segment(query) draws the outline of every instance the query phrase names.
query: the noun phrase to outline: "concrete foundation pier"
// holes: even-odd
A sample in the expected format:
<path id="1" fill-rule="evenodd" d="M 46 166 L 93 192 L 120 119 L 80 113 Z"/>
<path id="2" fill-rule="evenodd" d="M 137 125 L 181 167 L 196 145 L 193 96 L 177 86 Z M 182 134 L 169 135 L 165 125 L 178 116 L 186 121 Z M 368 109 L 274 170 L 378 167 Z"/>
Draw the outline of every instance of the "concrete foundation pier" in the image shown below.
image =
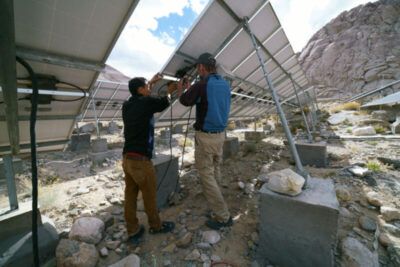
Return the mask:
<path id="1" fill-rule="evenodd" d="M 172 158 L 168 155 L 158 155 L 152 159 L 156 172 L 157 180 L 157 188 L 159 188 L 157 192 L 157 205 L 159 208 L 166 207 L 168 203 L 168 199 L 171 194 L 176 191 L 176 186 L 178 179 L 178 157 L 172 157 Z"/>
<path id="2" fill-rule="evenodd" d="M 231 157 L 235 155 L 239 152 L 240 148 L 239 143 L 239 139 L 236 137 L 227 137 L 224 142 L 223 149 L 223 159 L 226 159 Z"/>
<path id="3" fill-rule="evenodd" d="M 73 151 L 78 151 L 89 150 L 90 146 L 91 134 L 89 133 L 84 133 L 80 134 L 73 134 L 71 137 L 70 150 Z"/>
<path id="4" fill-rule="evenodd" d="M 310 143 L 308 143 L 303 141 L 299 141 L 297 142 L 296 143 L 296 147 L 302 163 L 304 165 L 308 165 L 318 167 L 325 167 L 328 165 L 327 158 L 327 146 L 326 142 Z"/>
<path id="5" fill-rule="evenodd" d="M 275 193 L 269 190 L 265 184 L 261 189 L 260 208 L 260 236 L 259 247 L 257 253 L 257 259 L 261 262 L 267 260 L 274 265 L 278 265 L 284 267 L 295 267 L 334 266 L 334 252 L 336 247 L 339 209 L 339 204 L 336 197 L 333 182 L 327 179 L 309 178 L 307 187 L 299 196 L 291 197 Z"/>

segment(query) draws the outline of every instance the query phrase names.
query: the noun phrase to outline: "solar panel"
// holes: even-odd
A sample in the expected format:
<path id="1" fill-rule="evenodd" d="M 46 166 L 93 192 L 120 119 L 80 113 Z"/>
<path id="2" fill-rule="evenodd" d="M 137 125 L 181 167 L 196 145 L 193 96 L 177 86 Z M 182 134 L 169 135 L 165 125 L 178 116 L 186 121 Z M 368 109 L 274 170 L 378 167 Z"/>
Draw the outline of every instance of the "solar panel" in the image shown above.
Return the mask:
<path id="1" fill-rule="evenodd" d="M 250 37 L 243 28 L 242 18 L 248 17 L 250 26 L 255 35 L 263 44 L 265 48 L 262 52 L 265 60 L 266 68 L 269 73 L 276 90 L 282 101 L 289 106 L 295 106 L 293 84 L 290 79 L 289 73 L 299 88 L 307 87 L 308 82 L 282 27 L 269 1 L 253 0 L 244 2 L 230 0 L 232 1 L 211 1 L 161 70 L 163 74 L 175 76 L 178 70 L 193 64 L 198 56 L 204 52 L 209 52 L 216 56 L 220 72 L 230 81 L 232 89 L 232 101 L 230 119 L 253 118 L 274 110 L 274 105 L 264 77 Z M 170 108 L 161 113 L 155 115 L 157 121 L 156 126 L 168 126 L 171 119 L 176 123 L 186 123 L 190 109 L 175 101 L 172 106 L 172 118 Z M 121 97 L 113 96 L 114 90 L 103 81 L 98 81 L 99 89 L 94 94 L 93 102 L 97 103 L 99 98 L 112 97 L 111 103 L 121 103 L 125 96 L 129 97 L 126 82 L 120 84 Z M 101 105 L 96 110 L 96 114 L 99 120 L 121 119 L 121 112 L 115 110 L 115 106 Z M 89 102 L 82 120 L 91 120 L 95 119 L 93 107 Z M 165 85 L 165 81 L 155 86 L 152 94 L 156 95 L 161 86 Z M 191 118 L 196 117 L 192 111 Z"/>
<path id="2" fill-rule="evenodd" d="M 162 72 L 172 76 L 180 69 L 194 63 L 196 58 L 204 52 L 212 53 L 216 58 L 221 70 L 222 74 L 230 80 L 233 93 L 239 93 L 256 97 L 256 99 L 238 97 L 232 98 L 231 118 L 253 116 L 258 116 L 264 113 L 275 104 L 271 101 L 258 101 L 267 95 L 267 100 L 271 100 L 268 86 L 266 82 L 251 40 L 248 34 L 243 27 L 243 18 L 248 17 L 249 25 L 256 38 L 263 44 L 262 54 L 265 61 L 265 65 L 278 95 L 288 105 L 294 105 L 284 99 L 293 99 L 294 92 L 292 83 L 289 74 L 300 89 L 308 86 L 308 82 L 283 29 L 269 1 L 249 1 L 244 2 L 229 0 L 231 1 L 211 1 L 205 10 L 165 65 Z M 172 108 L 176 109 L 182 105 L 176 101 Z M 167 118 L 170 111 L 166 110 L 161 116 Z"/>
<path id="3" fill-rule="evenodd" d="M 15 35 L 16 51 L 17 55 L 27 60 L 37 74 L 53 75 L 59 81 L 76 85 L 88 93 L 95 83 L 99 74 L 118 37 L 138 2 L 137 0 L 128 0 L 110 1 L 106 0 L 92 1 L 56 1 L 14 0 Z M 57 149 L 63 148 L 74 128 L 76 119 L 82 112 L 87 99 L 85 97 L 77 101 L 71 102 L 52 101 L 48 103 L 39 105 L 38 118 L 36 129 L 37 133 L 38 150 Z M 18 104 L 20 144 L 23 152 L 29 151 L 29 125 L 30 101 L 20 100 Z M 10 152 L 8 131 L 0 131 L 0 152 Z M 22 98 L 30 95 L 21 89 L 29 87 L 25 80 L 21 78 L 18 82 L 19 92 L 18 97 Z M 4 105 L 0 105 L 0 129 L 6 129 L 7 127 Z M 78 92 L 75 88 L 62 83 L 57 83 L 58 92 Z M 17 65 L 17 77 L 22 78 L 27 77 L 27 72 L 21 66 Z M 61 100 L 70 100 L 80 98 L 60 95 L 51 98 Z M 110 95 L 104 95 L 104 105 L 113 106 Z M 0 102 L 4 96 L 0 93 Z M 113 97 L 120 97 L 117 93 Z"/>

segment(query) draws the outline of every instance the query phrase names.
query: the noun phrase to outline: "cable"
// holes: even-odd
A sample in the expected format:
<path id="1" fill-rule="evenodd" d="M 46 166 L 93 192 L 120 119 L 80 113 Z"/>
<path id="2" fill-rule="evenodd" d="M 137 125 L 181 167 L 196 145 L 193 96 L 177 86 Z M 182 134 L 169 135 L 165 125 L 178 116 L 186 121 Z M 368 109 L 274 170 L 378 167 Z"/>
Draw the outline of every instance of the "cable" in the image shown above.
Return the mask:
<path id="1" fill-rule="evenodd" d="M 52 100 L 54 101 L 61 102 L 72 102 L 79 101 L 85 98 L 87 94 L 87 92 L 82 88 L 74 84 L 67 82 L 65 82 L 57 80 L 57 83 L 68 85 L 73 87 L 79 90 L 83 93 L 83 96 L 80 97 L 75 99 L 66 100 L 56 99 L 53 96 Z"/>
<path id="2" fill-rule="evenodd" d="M 190 121 L 192 109 L 193 107 L 192 105 L 189 112 L 188 120 L 186 125 L 186 129 L 184 143 L 182 150 L 181 167 L 179 171 L 179 173 L 177 181 L 175 187 L 175 191 L 176 191 L 179 184 L 180 176 L 181 176 L 184 165 L 184 157 L 186 142 L 187 136 L 188 134 Z"/>
<path id="3" fill-rule="evenodd" d="M 30 118 L 30 131 L 31 153 L 32 177 L 32 241 L 34 261 L 34 266 L 39 267 L 39 259 L 38 236 L 38 227 L 37 223 L 38 213 L 38 184 L 37 169 L 36 146 L 36 134 L 35 129 L 37 112 L 38 98 L 38 84 L 36 75 L 30 65 L 26 61 L 21 58 L 17 56 L 16 59 L 28 72 L 32 83 L 31 111 Z"/>
<path id="4" fill-rule="evenodd" d="M 172 125 L 172 114 L 173 116 L 172 109 L 172 105 L 171 103 L 170 110 L 170 132 L 169 136 L 170 154 L 170 159 L 168 163 L 168 165 L 161 180 L 160 181 L 159 185 L 157 187 L 157 193 L 165 178 L 167 173 L 168 173 L 171 163 L 172 159 Z"/>

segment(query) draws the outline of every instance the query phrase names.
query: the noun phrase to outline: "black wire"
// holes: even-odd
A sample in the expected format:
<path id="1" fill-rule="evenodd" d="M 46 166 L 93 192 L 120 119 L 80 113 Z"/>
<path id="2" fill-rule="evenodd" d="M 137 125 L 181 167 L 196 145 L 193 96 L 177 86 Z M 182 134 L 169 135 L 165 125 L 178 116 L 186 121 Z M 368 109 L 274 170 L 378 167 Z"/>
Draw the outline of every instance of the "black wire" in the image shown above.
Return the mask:
<path id="1" fill-rule="evenodd" d="M 73 87 L 79 90 L 83 93 L 83 96 L 80 97 L 75 99 L 66 100 L 56 99 L 53 96 L 52 100 L 54 101 L 61 102 L 72 102 L 79 101 L 85 98 L 87 94 L 85 90 L 82 88 L 74 84 L 68 82 L 58 81 L 56 82 L 58 83 L 68 85 Z"/>
<path id="2" fill-rule="evenodd" d="M 157 193 L 161 186 L 169 170 L 171 164 L 172 158 L 172 126 L 172 114 L 173 116 L 172 109 L 172 104 L 171 102 L 170 111 L 170 133 L 169 137 L 170 153 L 170 159 L 168 163 L 168 165 L 161 180 L 160 181 L 159 185 L 157 187 Z"/>
<path id="3" fill-rule="evenodd" d="M 184 166 L 183 161 L 184 163 L 184 157 L 186 142 L 187 136 L 188 134 L 190 121 L 192 109 L 193 107 L 192 105 L 190 108 L 188 119 L 186 126 L 186 129 L 184 143 L 182 150 L 181 166 L 178 177 L 175 187 L 175 191 L 176 191 L 179 184 L 180 177 Z"/>
<path id="4" fill-rule="evenodd" d="M 31 112 L 30 117 L 30 131 L 31 153 L 32 177 L 32 241 L 34 261 L 34 266 L 39 267 L 39 259 L 38 236 L 38 227 L 37 223 L 38 213 L 38 184 L 37 169 L 36 146 L 36 136 L 35 129 L 37 112 L 38 96 L 38 84 L 36 75 L 30 65 L 26 61 L 21 58 L 17 56 L 16 59 L 28 72 L 32 83 Z"/>

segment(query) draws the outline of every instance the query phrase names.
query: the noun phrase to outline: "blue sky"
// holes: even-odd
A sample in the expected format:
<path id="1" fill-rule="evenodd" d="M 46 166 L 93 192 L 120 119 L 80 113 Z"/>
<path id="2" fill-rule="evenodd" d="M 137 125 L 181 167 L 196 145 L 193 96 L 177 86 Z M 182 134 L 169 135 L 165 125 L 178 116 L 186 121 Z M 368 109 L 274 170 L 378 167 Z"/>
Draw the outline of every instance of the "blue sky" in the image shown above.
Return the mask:
<path id="1" fill-rule="evenodd" d="M 142 76 L 149 78 L 161 69 L 201 12 L 210 0 L 141 0 L 120 37 L 107 63 L 130 77 L 137 76 Z M 364 0 L 270 0 L 295 51 L 301 51 L 313 34 L 328 22 L 343 11 L 348 10 L 360 4 L 364 4 L 370 1 Z"/>

